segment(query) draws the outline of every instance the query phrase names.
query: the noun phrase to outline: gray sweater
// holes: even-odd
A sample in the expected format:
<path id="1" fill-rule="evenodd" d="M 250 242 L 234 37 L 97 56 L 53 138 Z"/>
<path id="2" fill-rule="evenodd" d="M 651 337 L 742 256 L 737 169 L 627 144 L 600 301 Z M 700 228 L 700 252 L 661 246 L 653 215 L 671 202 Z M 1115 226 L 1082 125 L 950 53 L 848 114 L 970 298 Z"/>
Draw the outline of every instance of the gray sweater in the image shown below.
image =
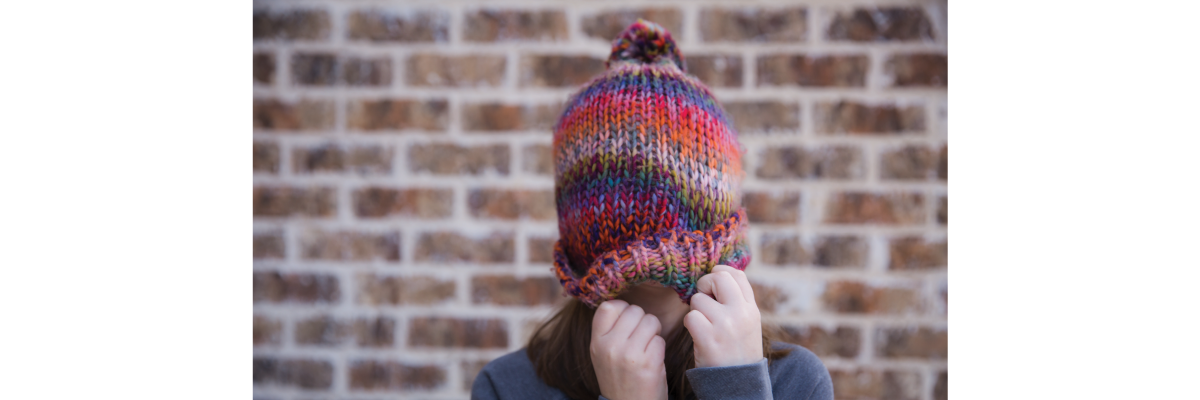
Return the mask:
<path id="1" fill-rule="evenodd" d="M 834 399 L 830 375 L 817 356 L 805 348 L 791 344 L 775 342 L 773 348 L 791 347 L 792 351 L 787 357 L 768 363 L 765 358 L 757 363 L 725 367 L 696 368 L 685 372 L 698 399 L 793 399 L 830 400 Z M 569 400 L 562 392 L 541 382 L 524 348 L 491 361 L 483 368 L 474 380 L 471 396 L 472 400 L 494 400 L 539 399 Z"/>

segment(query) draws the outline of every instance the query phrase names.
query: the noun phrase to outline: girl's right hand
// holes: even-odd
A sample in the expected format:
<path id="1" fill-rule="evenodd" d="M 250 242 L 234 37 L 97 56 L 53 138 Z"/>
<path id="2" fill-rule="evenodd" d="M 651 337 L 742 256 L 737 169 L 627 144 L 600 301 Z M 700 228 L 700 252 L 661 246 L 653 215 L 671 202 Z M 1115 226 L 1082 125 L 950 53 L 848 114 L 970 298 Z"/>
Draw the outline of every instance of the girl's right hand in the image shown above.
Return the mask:
<path id="1" fill-rule="evenodd" d="M 661 324 L 655 316 L 646 313 L 638 306 L 616 299 L 606 301 L 599 305 L 593 319 L 590 352 L 602 395 L 610 400 L 666 400 L 668 395 L 664 360 L 665 354 L 665 341 L 661 336 Z"/>

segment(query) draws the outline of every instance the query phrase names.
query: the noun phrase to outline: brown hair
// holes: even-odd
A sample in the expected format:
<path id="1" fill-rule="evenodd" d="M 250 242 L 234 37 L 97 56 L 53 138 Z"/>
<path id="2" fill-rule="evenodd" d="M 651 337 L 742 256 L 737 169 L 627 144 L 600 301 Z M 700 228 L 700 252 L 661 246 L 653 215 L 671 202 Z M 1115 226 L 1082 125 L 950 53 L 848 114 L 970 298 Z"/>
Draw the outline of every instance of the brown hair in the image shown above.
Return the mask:
<path id="1" fill-rule="evenodd" d="M 559 389 L 571 399 L 597 399 L 601 393 L 590 357 L 591 324 L 595 311 L 577 299 L 571 298 L 550 318 L 539 326 L 530 338 L 526 349 L 538 376 L 546 385 Z M 676 331 L 666 335 L 665 367 L 667 372 L 668 398 L 678 400 L 687 400 L 696 398 L 686 378 L 685 371 L 695 367 L 692 337 L 681 323 Z M 771 337 L 774 331 L 764 324 L 763 347 L 766 357 L 770 362 L 790 354 L 790 349 L 771 350 Z"/>

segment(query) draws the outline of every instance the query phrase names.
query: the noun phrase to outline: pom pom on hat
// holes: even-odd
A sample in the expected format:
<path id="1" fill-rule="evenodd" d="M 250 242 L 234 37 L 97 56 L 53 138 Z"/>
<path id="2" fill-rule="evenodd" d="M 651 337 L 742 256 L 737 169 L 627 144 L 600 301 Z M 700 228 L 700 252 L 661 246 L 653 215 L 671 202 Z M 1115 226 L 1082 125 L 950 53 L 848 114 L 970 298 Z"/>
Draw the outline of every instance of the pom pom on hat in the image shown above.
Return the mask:
<path id="1" fill-rule="evenodd" d="M 638 20 L 623 31 L 613 43 L 612 50 L 605 66 L 609 67 L 616 62 L 631 62 L 647 64 L 672 63 L 682 71 L 686 72 L 686 66 L 677 46 L 670 33 L 660 25 L 639 18 Z"/>

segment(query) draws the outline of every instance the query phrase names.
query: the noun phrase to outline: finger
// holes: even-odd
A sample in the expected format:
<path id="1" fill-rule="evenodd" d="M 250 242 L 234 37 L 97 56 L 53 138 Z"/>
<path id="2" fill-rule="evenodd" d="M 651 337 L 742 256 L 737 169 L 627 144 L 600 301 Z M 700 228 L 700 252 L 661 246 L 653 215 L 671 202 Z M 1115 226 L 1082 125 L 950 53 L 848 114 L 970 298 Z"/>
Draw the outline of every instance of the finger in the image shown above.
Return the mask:
<path id="1" fill-rule="evenodd" d="M 661 336 L 655 335 L 648 341 L 645 351 L 647 357 L 653 360 L 665 360 L 665 339 Z"/>
<path id="2" fill-rule="evenodd" d="M 622 340 L 627 339 L 639 323 L 641 319 L 645 314 L 642 308 L 636 305 L 630 305 L 622 311 L 620 315 L 610 331 L 605 335 Z"/>
<path id="3" fill-rule="evenodd" d="M 619 300 L 609 300 L 600 304 L 597 309 L 593 318 L 592 329 L 593 337 L 603 336 L 609 332 L 621 314 L 629 305 L 625 301 Z"/>
<path id="4" fill-rule="evenodd" d="M 729 272 L 738 284 L 746 301 L 752 304 L 756 304 L 753 289 L 745 272 L 726 265 L 719 265 L 713 268 L 713 272 Z"/>
<path id="5" fill-rule="evenodd" d="M 701 312 L 697 310 L 692 310 L 685 315 L 684 320 L 684 324 L 693 338 L 693 342 L 698 343 L 710 337 L 713 329 L 713 326 L 710 320 Z"/>
<path id="6" fill-rule="evenodd" d="M 691 308 L 703 314 L 705 318 L 711 322 L 714 318 L 724 312 L 720 303 L 713 299 L 709 295 L 702 293 L 697 293 L 691 297 Z"/>
<path id="7" fill-rule="evenodd" d="M 709 294 L 721 304 L 730 304 L 735 301 L 744 301 L 744 297 L 739 286 L 730 273 L 722 271 L 708 274 L 701 278 L 709 277 L 708 291 L 701 291 Z M 701 285 L 698 280 L 698 287 Z"/>
<path id="8" fill-rule="evenodd" d="M 628 340 L 630 346 L 639 346 L 645 348 L 648 343 L 653 337 L 661 334 L 661 324 L 657 318 L 651 314 L 647 314 L 642 317 L 637 326 L 632 332 Z"/>

